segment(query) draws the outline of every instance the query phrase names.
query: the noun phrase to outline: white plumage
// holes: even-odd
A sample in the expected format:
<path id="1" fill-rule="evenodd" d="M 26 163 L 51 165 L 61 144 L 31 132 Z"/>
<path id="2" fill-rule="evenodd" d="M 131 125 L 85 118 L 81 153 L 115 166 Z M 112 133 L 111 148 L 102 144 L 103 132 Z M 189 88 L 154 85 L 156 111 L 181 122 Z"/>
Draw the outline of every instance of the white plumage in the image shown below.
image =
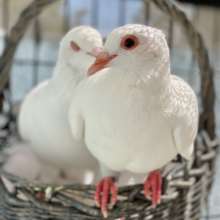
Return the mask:
<path id="1" fill-rule="evenodd" d="M 89 149 L 95 157 L 109 168 L 116 171 L 128 170 L 134 172 L 141 173 L 145 173 L 162 167 L 179 153 L 188 159 L 192 153 L 193 147 L 193 142 L 197 132 L 198 116 L 198 108 L 196 96 L 188 84 L 178 77 L 170 74 L 170 69 L 169 52 L 164 34 L 157 29 L 140 25 L 128 25 L 117 29 L 110 34 L 105 45 L 105 50 L 111 54 L 117 54 L 117 57 L 110 62 L 106 68 L 85 79 L 79 86 L 75 95 L 70 109 L 69 116 L 72 128 L 72 132 L 78 139 L 80 135 L 85 134 L 85 140 Z M 120 48 L 120 41 L 123 36 L 132 34 L 137 35 L 140 39 L 140 45 L 132 51 Z"/>
<path id="2" fill-rule="evenodd" d="M 169 50 L 164 34 L 158 29 L 141 25 L 127 25 L 122 27 L 115 29 L 108 37 L 104 47 L 104 51 L 100 53 L 100 57 L 90 69 L 89 74 L 93 74 L 80 83 L 75 94 L 70 108 L 69 115 L 73 136 L 79 139 L 84 139 L 89 150 L 99 161 L 102 168 L 102 176 L 118 176 L 117 172 L 128 171 L 136 173 L 147 173 L 161 168 L 174 158 L 178 153 L 189 159 L 193 150 L 193 143 L 197 132 L 198 120 L 198 108 L 196 96 L 188 84 L 178 77 L 170 74 L 170 65 Z M 156 198 L 155 205 L 159 200 Z M 104 215 L 106 211 L 103 207 Z"/>
<path id="3" fill-rule="evenodd" d="M 3 168 L 3 170 L 15 175 L 26 179 L 32 182 L 36 181 L 40 181 L 42 183 L 60 183 L 67 182 L 59 176 L 59 170 L 50 166 L 45 165 L 47 164 L 42 164 L 38 157 L 34 154 L 30 148 L 27 143 L 21 141 L 17 141 L 17 140 L 12 143 L 11 143 L 9 148 L 6 148 L 3 152 L 3 154 L 5 162 Z"/>
<path id="4" fill-rule="evenodd" d="M 80 26 L 68 32 L 61 41 L 58 59 L 53 75 L 51 79 L 42 83 L 30 92 L 25 99 L 22 105 L 19 117 L 19 131 L 22 138 L 27 141 L 34 153 L 40 158 L 42 162 L 63 170 L 64 171 L 74 170 L 76 175 L 81 182 L 84 177 L 85 173 L 88 170 L 96 169 L 97 165 L 96 161 L 87 150 L 83 142 L 79 142 L 74 139 L 71 134 L 68 122 L 68 110 L 71 98 L 74 92 L 76 85 L 85 77 L 86 71 L 93 61 L 94 62 L 96 49 L 102 47 L 102 39 L 99 33 L 93 28 L 85 26 Z"/>

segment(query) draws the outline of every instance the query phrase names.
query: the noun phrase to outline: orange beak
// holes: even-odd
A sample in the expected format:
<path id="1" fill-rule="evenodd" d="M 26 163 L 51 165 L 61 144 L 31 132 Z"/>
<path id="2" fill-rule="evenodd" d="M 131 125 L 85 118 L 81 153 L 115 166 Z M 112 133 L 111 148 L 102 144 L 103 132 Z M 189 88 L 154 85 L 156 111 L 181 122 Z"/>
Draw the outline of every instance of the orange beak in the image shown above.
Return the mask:
<path id="1" fill-rule="evenodd" d="M 103 52 L 103 51 L 99 53 L 96 57 L 95 63 L 94 63 L 90 66 L 88 70 L 87 75 L 90 76 L 94 74 L 100 70 L 106 67 L 107 64 L 118 55 L 113 54 L 115 55 L 111 55 L 107 52 Z"/>

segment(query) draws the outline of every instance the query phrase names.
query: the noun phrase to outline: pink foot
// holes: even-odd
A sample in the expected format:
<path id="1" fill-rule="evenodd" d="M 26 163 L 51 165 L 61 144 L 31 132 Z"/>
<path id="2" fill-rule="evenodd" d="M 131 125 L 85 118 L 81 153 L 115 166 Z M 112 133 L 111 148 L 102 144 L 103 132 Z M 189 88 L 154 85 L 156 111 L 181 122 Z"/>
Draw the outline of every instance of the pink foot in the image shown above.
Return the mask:
<path id="1" fill-rule="evenodd" d="M 151 197 L 153 207 L 155 207 L 160 203 L 161 199 L 161 195 L 162 179 L 160 172 L 161 171 L 156 170 L 156 171 L 151 172 L 147 178 L 144 183 L 144 193 L 145 197 Z"/>
<path id="2" fill-rule="evenodd" d="M 104 217 L 107 218 L 108 214 L 108 206 L 109 202 L 113 207 L 116 204 L 117 200 L 117 188 L 115 184 L 114 179 L 111 177 L 105 177 L 97 184 L 96 188 L 95 199 L 97 206 L 101 208 L 101 211 Z M 110 197 L 110 193 L 111 195 L 111 200 Z"/>

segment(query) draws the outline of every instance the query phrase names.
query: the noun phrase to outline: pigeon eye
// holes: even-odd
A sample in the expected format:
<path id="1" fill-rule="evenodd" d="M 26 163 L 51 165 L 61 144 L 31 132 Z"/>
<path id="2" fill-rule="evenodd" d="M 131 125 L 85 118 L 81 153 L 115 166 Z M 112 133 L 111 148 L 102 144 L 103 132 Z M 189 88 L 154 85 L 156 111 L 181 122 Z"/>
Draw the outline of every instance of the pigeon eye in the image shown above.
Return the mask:
<path id="1" fill-rule="evenodd" d="M 128 50 L 134 49 L 135 48 L 139 45 L 139 41 L 137 37 L 133 35 L 126 35 L 126 36 L 122 38 L 121 43 L 121 48 Z"/>
<path id="2" fill-rule="evenodd" d="M 80 49 L 81 48 L 77 45 L 79 44 L 77 44 L 73 41 L 71 41 L 70 44 L 71 49 L 74 51 L 78 52 Z"/>

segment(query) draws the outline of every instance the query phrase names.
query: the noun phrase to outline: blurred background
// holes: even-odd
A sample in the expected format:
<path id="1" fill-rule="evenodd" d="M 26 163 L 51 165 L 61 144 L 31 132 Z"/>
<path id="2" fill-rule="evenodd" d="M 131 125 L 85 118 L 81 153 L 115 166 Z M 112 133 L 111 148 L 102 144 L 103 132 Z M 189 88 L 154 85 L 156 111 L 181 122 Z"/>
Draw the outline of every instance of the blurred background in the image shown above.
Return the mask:
<path id="1" fill-rule="evenodd" d="M 23 98 L 35 85 L 51 76 L 56 61 L 59 42 L 63 35 L 71 28 L 81 24 L 94 26 L 101 32 L 104 37 L 115 27 L 128 23 L 141 23 L 155 26 L 162 29 L 167 35 L 168 42 L 171 49 L 172 69 L 173 73 L 179 75 L 189 82 L 193 87 L 198 95 L 199 91 L 199 77 L 197 64 L 193 57 L 185 38 L 184 33 L 179 25 L 161 12 L 154 6 L 150 4 L 145 5 L 141 0 L 82 0 L 78 1 L 70 0 L 60 0 L 50 6 L 38 17 L 33 22 L 19 46 L 15 58 L 9 85 L 8 94 L 8 98 L 12 107 L 13 114 L 17 112 L 20 104 Z M 192 22 L 202 35 L 209 50 L 212 65 L 215 71 L 215 83 L 217 91 L 217 98 L 216 109 L 218 125 L 218 132 L 220 135 L 220 117 L 218 114 L 220 111 L 220 31 L 220 0 L 181 0 L 176 2 L 186 13 Z M 0 0 L 0 55 L 4 47 L 5 36 L 8 31 L 16 21 L 20 12 L 32 1 L 28 0 Z M 219 160 L 217 176 L 210 200 L 208 209 L 204 213 L 204 219 L 220 219 L 220 160 Z"/>

